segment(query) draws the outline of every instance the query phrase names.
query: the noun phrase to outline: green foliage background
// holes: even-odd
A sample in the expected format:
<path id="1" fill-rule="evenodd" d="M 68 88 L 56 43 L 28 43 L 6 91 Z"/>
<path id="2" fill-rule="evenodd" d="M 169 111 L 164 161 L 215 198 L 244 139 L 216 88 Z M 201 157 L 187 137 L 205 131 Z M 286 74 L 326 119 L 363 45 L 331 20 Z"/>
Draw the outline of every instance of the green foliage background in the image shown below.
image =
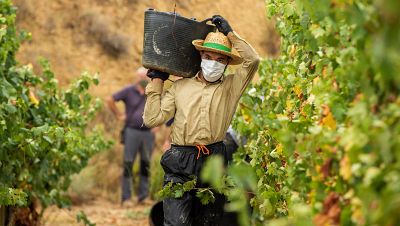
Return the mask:
<path id="1" fill-rule="evenodd" d="M 272 225 L 310 225 L 312 221 L 318 225 L 396 225 L 400 220 L 398 213 L 400 206 L 400 62 L 400 26 L 399 1 L 393 0 L 382 1 L 376 0 L 268 0 L 265 5 L 268 15 L 276 19 L 276 26 L 281 36 L 281 53 L 278 59 L 264 60 L 259 70 L 260 80 L 250 88 L 242 100 L 240 107 L 240 116 L 236 118 L 234 125 L 240 133 L 248 137 L 249 141 L 245 148 L 236 155 L 236 163 L 244 162 L 247 157 L 257 176 L 257 184 L 251 204 L 254 208 L 253 223 L 268 222 Z"/>
<path id="2" fill-rule="evenodd" d="M 108 144 L 98 130 L 88 128 L 88 124 L 102 104 L 98 100 L 94 100 L 87 91 L 92 84 L 98 84 L 98 79 L 85 73 L 65 90 L 59 89 L 58 84 L 47 62 L 42 62 L 42 72 L 39 76 L 34 73 L 31 65 L 18 65 L 15 59 L 15 55 L 18 49 L 20 41 L 29 38 L 29 33 L 24 32 L 17 34 L 15 26 L 15 16 L 16 10 L 9 0 L 1 0 L 0 5 L 0 173 L 0 205 L 13 206 L 26 206 L 34 199 L 39 199 L 43 208 L 51 204 L 62 206 L 68 205 L 68 201 L 63 195 L 70 183 L 70 176 L 78 172 L 86 165 L 89 158 L 102 149 L 106 148 Z"/>

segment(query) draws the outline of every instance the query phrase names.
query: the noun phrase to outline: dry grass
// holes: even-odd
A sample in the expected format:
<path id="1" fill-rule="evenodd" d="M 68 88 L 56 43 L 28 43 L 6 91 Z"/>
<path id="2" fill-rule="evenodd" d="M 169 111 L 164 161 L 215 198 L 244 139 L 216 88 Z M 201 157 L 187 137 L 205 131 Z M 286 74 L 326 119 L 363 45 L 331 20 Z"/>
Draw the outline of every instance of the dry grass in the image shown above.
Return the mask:
<path id="1" fill-rule="evenodd" d="M 17 23 L 24 20 L 31 20 L 35 19 L 35 14 L 34 9 L 35 11 L 34 5 L 34 1 L 19 0 L 15 0 L 13 1 L 15 5 L 16 7 L 17 5 Z"/>
<path id="2" fill-rule="evenodd" d="M 140 0 L 126 0 L 128 4 L 128 5 L 133 6 L 131 5 L 136 5 Z"/>

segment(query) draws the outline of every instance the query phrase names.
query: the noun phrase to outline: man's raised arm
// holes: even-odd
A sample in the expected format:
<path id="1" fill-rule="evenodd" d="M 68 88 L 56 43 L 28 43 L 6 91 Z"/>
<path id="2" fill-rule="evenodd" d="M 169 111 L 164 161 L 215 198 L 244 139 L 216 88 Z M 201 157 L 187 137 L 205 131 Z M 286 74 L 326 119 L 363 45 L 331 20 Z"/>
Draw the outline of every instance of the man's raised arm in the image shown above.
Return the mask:
<path id="1" fill-rule="evenodd" d="M 232 86 L 233 90 L 238 90 L 239 97 L 243 93 L 245 89 L 254 76 L 257 71 L 260 60 L 259 56 L 252 46 L 239 36 L 236 32 L 232 31 L 233 32 L 229 32 L 227 36 L 231 42 L 234 48 L 238 51 L 240 55 L 243 59 L 243 63 L 240 68 L 237 69 L 233 77 L 233 81 Z"/>
<path id="2" fill-rule="evenodd" d="M 212 22 L 215 24 L 219 31 L 226 35 L 232 44 L 234 48 L 238 51 L 243 60 L 242 66 L 238 69 L 233 77 L 228 79 L 232 79 L 232 87 L 231 91 L 235 94 L 236 97 L 240 96 L 254 76 L 258 69 L 260 59 L 253 47 L 244 40 L 235 32 L 233 30 L 226 19 L 219 15 L 214 15 L 212 18 Z"/>

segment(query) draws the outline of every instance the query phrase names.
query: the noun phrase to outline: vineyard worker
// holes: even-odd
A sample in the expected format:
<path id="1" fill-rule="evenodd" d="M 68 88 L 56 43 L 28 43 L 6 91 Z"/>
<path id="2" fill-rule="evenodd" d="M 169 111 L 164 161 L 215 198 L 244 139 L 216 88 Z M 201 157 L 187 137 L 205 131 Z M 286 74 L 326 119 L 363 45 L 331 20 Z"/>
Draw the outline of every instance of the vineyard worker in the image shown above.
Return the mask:
<path id="1" fill-rule="evenodd" d="M 164 81 L 168 79 L 169 74 L 158 71 L 150 71 L 147 75 L 153 79 L 146 88 L 147 99 L 144 114 L 144 122 L 147 127 L 155 127 L 174 117 L 171 134 L 172 144 L 170 149 L 162 155 L 161 164 L 165 172 L 164 182 L 183 183 L 191 179 L 192 174 L 199 178 L 199 173 L 206 158 L 213 153 L 225 156 L 225 147 L 223 141 L 236 109 L 240 97 L 258 69 L 259 57 L 253 48 L 235 33 L 227 21 L 222 16 L 213 16 L 212 21 L 220 32 L 210 32 L 204 40 L 193 40 L 193 44 L 200 53 L 202 59 L 201 64 L 201 71 L 194 77 L 177 80 L 161 99 Z M 216 202 L 203 206 L 193 192 L 186 192 L 181 199 L 169 198 L 164 200 L 164 226 L 199 225 L 209 226 L 218 225 L 223 213 L 225 197 L 216 193 Z M 223 75 L 228 64 L 239 64 L 244 62 L 234 73 L 224 77 Z M 232 45 L 239 52 L 240 57 L 232 52 Z M 206 186 L 198 181 L 196 187 Z"/>
<path id="2" fill-rule="evenodd" d="M 247 138 L 242 136 L 231 127 L 233 126 L 230 126 L 227 131 L 226 135 L 224 139 L 224 143 L 226 147 L 226 153 L 227 161 L 230 162 L 233 160 L 233 155 L 237 150 L 240 147 L 245 145 L 247 141 L 246 139 Z"/>
<path id="3" fill-rule="evenodd" d="M 143 119 L 142 117 L 146 100 L 145 99 L 145 88 L 148 83 L 147 73 L 147 69 L 140 67 L 136 73 L 138 80 L 136 84 L 128 86 L 114 94 L 108 98 L 108 105 L 117 118 L 125 123 L 123 131 L 121 134 L 121 140 L 124 144 L 123 168 L 122 185 L 122 197 L 121 204 L 124 206 L 132 205 L 131 199 L 132 167 L 138 152 L 140 152 L 140 178 L 138 192 L 138 203 L 143 202 L 148 195 L 150 158 L 154 145 L 155 136 L 148 127 L 143 126 Z M 118 109 L 115 103 L 118 101 L 123 101 L 125 108 L 125 114 L 122 114 Z"/>

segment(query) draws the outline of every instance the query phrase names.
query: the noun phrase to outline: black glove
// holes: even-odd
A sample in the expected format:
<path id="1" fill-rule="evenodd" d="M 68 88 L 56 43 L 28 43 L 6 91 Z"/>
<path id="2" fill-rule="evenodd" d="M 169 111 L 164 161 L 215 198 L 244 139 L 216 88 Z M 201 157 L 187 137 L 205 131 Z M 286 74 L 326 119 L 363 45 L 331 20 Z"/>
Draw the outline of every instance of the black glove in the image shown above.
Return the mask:
<path id="1" fill-rule="evenodd" d="M 229 32 L 233 31 L 227 20 L 222 17 L 223 16 L 218 15 L 214 15 L 212 18 L 212 22 L 217 28 L 217 29 L 225 35 L 228 35 Z"/>
<path id="2" fill-rule="evenodd" d="M 169 74 L 165 72 L 160 71 L 151 69 L 149 69 L 147 73 L 147 76 L 152 79 L 157 78 L 158 78 L 164 81 L 168 79 L 169 78 Z"/>

